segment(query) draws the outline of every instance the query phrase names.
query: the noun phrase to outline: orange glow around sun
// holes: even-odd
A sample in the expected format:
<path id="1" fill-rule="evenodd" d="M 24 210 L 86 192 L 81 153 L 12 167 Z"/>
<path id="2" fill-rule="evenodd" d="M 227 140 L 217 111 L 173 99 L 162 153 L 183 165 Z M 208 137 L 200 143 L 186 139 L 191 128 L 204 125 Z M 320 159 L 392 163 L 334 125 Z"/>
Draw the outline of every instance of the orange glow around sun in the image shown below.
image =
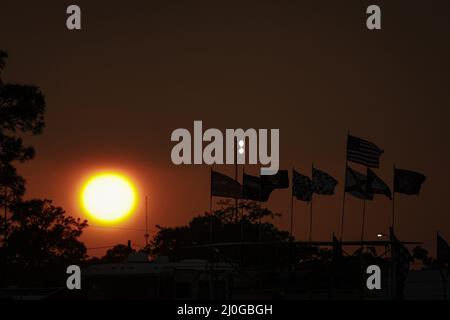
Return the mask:
<path id="1" fill-rule="evenodd" d="M 82 187 L 80 201 L 84 212 L 94 219 L 103 223 L 112 224 L 125 220 L 135 209 L 137 201 L 137 195 L 136 188 L 126 176 L 116 173 L 109 172 L 97 174 L 91 177 Z"/>

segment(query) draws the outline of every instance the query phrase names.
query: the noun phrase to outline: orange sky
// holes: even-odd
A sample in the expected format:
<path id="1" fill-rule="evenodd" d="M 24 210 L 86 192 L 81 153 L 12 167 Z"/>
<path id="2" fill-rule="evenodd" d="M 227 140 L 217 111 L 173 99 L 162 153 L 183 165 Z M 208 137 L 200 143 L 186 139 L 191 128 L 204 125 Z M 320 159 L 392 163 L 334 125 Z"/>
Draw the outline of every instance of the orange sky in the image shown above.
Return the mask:
<path id="1" fill-rule="evenodd" d="M 448 142 L 450 51 L 448 36 L 450 29 L 448 0 L 434 1 L 432 6 L 417 2 L 401 1 L 383 6 L 383 31 L 372 33 L 365 29 L 365 9 L 370 2 L 352 0 L 347 6 L 332 0 L 301 4 L 285 1 L 252 1 L 244 5 L 231 1 L 207 1 L 159 3 L 139 0 L 129 5 L 100 1 L 77 1 L 82 10 L 83 28 L 80 32 L 69 32 L 65 27 L 65 11 L 68 1 L 31 3 L 3 0 L 0 5 L 0 47 L 8 51 L 9 57 L 4 75 L 4 81 L 36 84 L 42 88 L 47 100 L 46 127 L 42 136 L 27 139 L 37 150 L 36 160 L 19 167 L 28 182 L 27 197 L 46 197 L 65 208 L 69 214 L 84 217 L 76 201 L 80 181 L 93 170 L 117 168 L 128 173 L 138 184 L 141 196 L 149 195 L 150 226 L 185 224 L 193 215 L 209 210 L 209 168 L 205 166 L 174 166 L 170 160 L 170 132 L 179 127 L 192 128 L 193 120 L 203 120 L 204 127 L 227 128 L 280 128 L 281 167 L 294 167 L 308 175 L 312 163 L 339 179 L 336 197 L 317 196 L 314 201 L 314 240 L 329 240 L 333 231 L 339 232 L 345 159 L 345 140 L 347 131 L 373 141 L 385 150 L 378 173 L 391 185 L 393 165 L 422 172 L 428 177 L 420 197 L 398 195 L 397 235 L 400 239 L 423 241 L 428 247 L 434 243 L 437 229 L 450 240 L 450 205 L 447 201 L 450 153 Z M 143 231 L 91 228 L 82 236 L 89 248 L 112 245 L 130 239 L 137 245 L 144 244 Z M 386 232 L 391 203 L 380 196 L 367 205 L 367 237 L 373 237 L 379 232 Z M 359 240 L 362 201 L 348 197 L 346 237 Z M 276 222 L 279 228 L 289 229 L 290 190 L 273 192 L 267 206 L 286 214 Z M 308 206 L 297 201 L 295 205 L 295 235 L 301 239 L 307 239 Z M 142 229 L 144 224 L 143 200 L 136 213 L 122 228 Z M 233 175 L 234 168 L 222 166 L 214 169 Z M 256 173 L 256 167 L 245 171 Z"/>

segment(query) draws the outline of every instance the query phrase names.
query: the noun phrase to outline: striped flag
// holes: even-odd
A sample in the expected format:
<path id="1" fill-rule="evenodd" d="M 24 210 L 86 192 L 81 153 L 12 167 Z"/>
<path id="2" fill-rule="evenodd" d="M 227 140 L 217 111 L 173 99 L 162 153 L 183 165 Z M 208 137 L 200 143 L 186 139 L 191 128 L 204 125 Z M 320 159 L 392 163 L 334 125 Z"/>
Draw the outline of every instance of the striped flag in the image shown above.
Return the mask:
<path id="1" fill-rule="evenodd" d="M 373 143 L 363 139 L 354 136 L 348 135 L 347 146 L 347 160 L 364 165 L 368 167 L 377 168 L 379 167 L 379 159 L 381 155 L 384 151 L 377 146 Z"/>

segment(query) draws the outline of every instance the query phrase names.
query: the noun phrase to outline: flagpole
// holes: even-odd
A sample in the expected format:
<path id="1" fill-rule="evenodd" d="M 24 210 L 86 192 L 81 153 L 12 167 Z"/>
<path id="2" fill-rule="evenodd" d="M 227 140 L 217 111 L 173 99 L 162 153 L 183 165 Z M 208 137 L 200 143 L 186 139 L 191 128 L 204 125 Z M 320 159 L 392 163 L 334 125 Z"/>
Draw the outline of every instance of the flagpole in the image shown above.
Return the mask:
<path id="1" fill-rule="evenodd" d="M 238 183 L 238 172 L 237 155 L 237 151 L 236 153 L 236 157 L 235 161 L 236 159 L 235 166 L 235 179 Z M 236 197 L 235 200 L 235 218 L 237 223 L 238 218 L 237 203 L 238 201 Z"/>
<path id="2" fill-rule="evenodd" d="M 145 236 L 144 234 L 146 246 L 148 246 L 149 239 L 148 226 L 148 197 L 146 194 L 145 199 Z"/>
<path id="3" fill-rule="evenodd" d="M 347 156 L 348 143 L 348 139 L 350 132 L 351 131 L 348 131 L 346 143 L 346 148 L 345 150 L 346 154 L 346 158 L 344 176 L 344 184 L 343 197 L 342 208 L 341 227 L 341 241 L 343 241 L 344 231 L 344 224 L 345 210 L 346 190 L 346 180 L 348 163 Z"/>
<path id="4" fill-rule="evenodd" d="M 441 266 L 438 262 L 438 266 L 441 277 L 441 279 L 443 283 L 443 299 L 446 300 L 447 300 L 447 285 L 448 271 L 446 276 L 446 274 L 442 267 L 444 267 L 445 266 Z M 439 230 L 437 233 L 437 239 L 440 237 Z M 439 255 L 437 255 L 437 259 L 439 262 Z M 439 245 L 437 242 L 437 246 L 439 246 Z"/>
<path id="5" fill-rule="evenodd" d="M 312 235 L 313 217 L 313 193 L 311 197 L 310 208 L 310 223 L 309 238 L 309 242 L 311 246 L 312 239 Z M 314 165 L 312 162 L 312 167 L 311 175 L 314 169 Z"/>
<path id="6" fill-rule="evenodd" d="M 391 256 L 391 291 L 392 299 L 395 300 L 396 298 L 396 259 L 397 259 L 394 248 L 393 240 L 393 236 L 394 232 L 392 228 L 390 228 L 390 236 Z"/>
<path id="7" fill-rule="evenodd" d="M 291 204 L 290 221 L 290 235 L 292 238 L 293 234 L 293 219 L 294 203 L 293 186 L 292 184 L 291 191 Z M 292 168 L 292 178 L 294 175 L 294 165 Z"/>
<path id="8" fill-rule="evenodd" d="M 213 231 L 213 222 L 212 203 L 212 166 L 210 166 L 210 188 L 209 211 L 210 215 L 209 228 L 209 242 L 212 243 Z"/>
<path id="9" fill-rule="evenodd" d="M 366 200 L 363 200 L 363 206 L 362 223 L 361 240 L 361 249 L 363 246 L 362 244 L 364 240 L 365 225 L 365 221 L 366 205 Z"/>
<path id="10" fill-rule="evenodd" d="M 240 237 L 242 243 L 244 240 L 244 227 L 243 223 L 244 209 L 243 206 L 241 211 L 240 228 L 240 232 L 241 236 Z M 237 210 L 237 197 L 235 200 L 235 204 L 236 216 L 238 215 Z M 238 181 L 237 174 L 238 169 L 237 166 L 237 161 L 236 164 L 236 172 L 235 170 L 236 181 Z M 245 171 L 245 165 L 243 168 L 243 174 Z M 242 205 L 242 200 L 241 203 Z"/>
<path id="11" fill-rule="evenodd" d="M 395 163 L 393 166 L 393 184 L 394 184 L 393 188 L 392 205 L 392 220 L 391 224 L 392 230 L 394 230 L 395 224 L 395 190 Z"/>

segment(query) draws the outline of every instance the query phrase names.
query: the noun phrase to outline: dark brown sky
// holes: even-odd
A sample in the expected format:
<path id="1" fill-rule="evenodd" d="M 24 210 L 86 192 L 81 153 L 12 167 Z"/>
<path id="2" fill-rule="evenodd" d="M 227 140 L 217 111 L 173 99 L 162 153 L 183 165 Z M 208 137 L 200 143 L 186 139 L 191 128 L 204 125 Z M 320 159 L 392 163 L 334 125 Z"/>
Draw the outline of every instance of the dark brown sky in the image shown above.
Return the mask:
<path id="1" fill-rule="evenodd" d="M 47 98 L 47 126 L 43 135 L 29 140 L 37 149 L 37 158 L 20 169 L 28 181 L 28 197 L 49 197 L 74 216 L 84 216 L 77 205 L 79 182 L 94 169 L 118 168 L 132 175 L 143 194 L 150 195 L 150 224 L 171 225 L 186 223 L 194 214 L 208 210 L 209 167 L 176 166 L 170 162 L 170 132 L 179 127 L 192 127 L 193 120 L 204 120 L 204 126 L 222 128 L 280 128 L 282 168 L 294 166 L 304 173 L 309 173 L 311 163 L 337 177 L 340 182 L 336 197 L 317 196 L 314 205 L 315 212 L 314 239 L 329 240 L 333 231 L 339 232 L 345 157 L 345 140 L 348 129 L 356 135 L 372 140 L 385 150 L 378 174 L 391 184 L 393 165 L 422 172 L 428 177 L 420 196 L 397 196 L 398 238 L 423 241 L 429 246 L 434 244 L 437 229 L 450 240 L 450 204 L 448 200 L 450 173 L 449 125 L 450 23 L 448 16 L 450 6 L 447 0 L 429 2 L 393 1 L 272 1 L 138 1 L 116 3 L 112 1 L 75 1 L 82 9 L 82 31 L 70 32 L 65 27 L 65 8 L 74 1 L 19 1 L 1 0 L 0 5 L 0 48 L 7 50 L 10 56 L 4 76 L 4 81 L 36 84 L 41 87 Z M 144 244 L 142 233 L 131 231 L 89 228 L 84 237 L 89 247 L 105 246 L 132 239 L 135 244 Z M 391 203 L 380 196 L 375 201 L 367 204 L 367 237 L 374 238 L 377 232 L 387 232 Z M 346 234 L 348 238 L 359 239 L 362 201 L 348 197 Z M 288 230 L 290 199 L 290 191 L 275 191 L 267 205 L 274 210 L 286 213 L 276 224 Z M 383 31 L 369 32 L 365 27 L 365 10 L 368 4 L 381 4 Z M 305 203 L 295 202 L 295 230 L 298 238 L 307 239 L 308 208 Z M 121 227 L 143 228 L 142 205 L 135 216 Z M 223 166 L 214 168 L 231 175 L 234 168 Z"/>

